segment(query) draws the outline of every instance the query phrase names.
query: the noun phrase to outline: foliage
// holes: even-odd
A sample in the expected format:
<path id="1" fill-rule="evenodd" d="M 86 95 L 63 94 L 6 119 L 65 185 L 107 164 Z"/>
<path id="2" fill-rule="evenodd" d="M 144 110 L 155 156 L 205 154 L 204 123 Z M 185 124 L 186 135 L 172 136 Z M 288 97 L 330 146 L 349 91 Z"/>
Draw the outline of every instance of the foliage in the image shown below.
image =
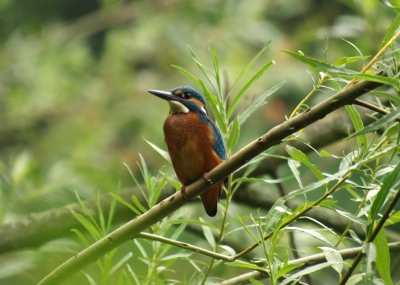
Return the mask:
<path id="1" fill-rule="evenodd" d="M 263 284 L 268 277 L 270 284 L 293 284 L 331 279 L 333 284 L 393 284 L 399 281 L 394 269 L 399 261 L 393 257 L 393 242 L 398 236 L 399 210 L 395 207 L 399 197 L 399 97 L 397 30 L 399 26 L 399 16 L 379 22 L 376 15 L 378 7 L 397 14 L 396 1 L 365 1 L 365 5 L 347 1 L 345 6 L 352 11 L 353 27 L 363 27 L 356 19 L 363 19 L 369 25 L 364 37 L 338 41 L 332 35 L 323 37 L 323 48 L 306 46 L 301 52 L 284 51 L 280 56 L 296 60 L 293 74 L 280 74 L 284 67 L 274 50 L 282 41 L 282 36 L 265 44 L 265 38 L 256 38 L 253 33 L 262 34 L 272 30 L 248 15 L 239 24 L 236 20 L 241 13 L 256 15 L 265 8 L 238 3 L 221 5 L 224 9 L 211 9 L 199 4 L 176 4 L 184 13 L 169 25 L 164 25 L 171 11 L 160 12 L 160 17 L 138 15 L 137 28 L 111 31 L 102 58 L 98 61 L 90 56 L 89 48 L 83 40 L 73 41 L 61 48 L 67 30 L 54 25 L 41 33 L 53 35 L 48 39 L 36 37 L 23 46 L 24 36 L 15 32 L 3 46 L 0 55 L 4 72 L 0 80 L 0 89 L 13 97 L 0 99 L 7 109 L 1 119 L 8 128 L 0 129 L 3 138 L 0 168 L 0 217 L 4 225 L 30 213 L 60 207 L 78 199 L 83 213 L 71 212 L 83 229 L 74 229 L 75 237 L 46 244 L 35 255 L 22 253 L 0 259 L 0 283 L 16 276 L 27 282 L 23 270 L 37 270 L 41 263 L 48 273 L 70 256 L 115 233 L 120 229 L 114 221 L 117 204 L 126 207 L 136 216 L 156 207 L 166 187 L 181 188 L 174 176 L 161 139 L 152 134 L 162 132 L 159 123 L 166 114 L 156 113 L 150 118 L 147 105 L 158 104 L 140 97 L 130 98 L 132 74 L 135 79 L 135 90 L 151 89 L 155 83 L 172 87 L 185 76 L 201 89 L 223 135 L 228 155 L 232 156 L 242 146 L 265 132 L 263 112 L 270 102 L 296 91 L 286 104 L 291 110 L 286 119 L 299 116 L 336 92 L 350 88 L 359 80 L 379 82 L 386 87 L 375 91 L 373 95 L 346 107 L 354 132 L 336 148 L 319 149 L 310 144 L 302 129 L 284 140 L 283 155 L 276 147 L 267 150 L 230 175 L 224 198 L 220 202 L 218 219 L 205 219 L 195 201 L 157 221 L 124 245 L 111 250 L 76 278 L 85 284 L 201 284 L 233 281 L 234 277 L 255 284 Z M 272 206 L 261 205 L 253 198 L 256 207 L 242 207 L 235 198 L 245 191 L 251 197 L 255 187 L 264 195 L 280 194 Z M 279 172 L 265 173 L 273 177 L 253 176 L 253 171 L 270 158 L 279 158 Z M 333 214 L 346 220 L 345 227 L 331 224 L 308 213 L 312 210 L 322 210 L 325 216 Z M 119 179 L 119 188 L 134 185 L 141 195 L 127 200 L 113 190 Z M 306 63 L 313 86 L 309 88 L 307 79 L 292 87 L 300 72 L 297 63 Z M 367 125 L 357 105 L 366 106 L 373 105 L 373 123 Z M 189 70 L 191 64 L 182 60 L 186 46 L 201 76 Z M 83 201 L 92 196 L 92 188 L 98 188 L 96 208 L 88 208 Z M 100 195 L 107 195 L 112 202 L 107 216 L 100 204 Z M 162 60 L 154 62 L 155 41 L 164 52 Z M 198 9 L 204 24 L 198 28 L 199 16 L 190 19 L 190 9 Z M 302 13 L 294 3 L 283 7 L 287 13 Z M 236 46 L 235 37 L 247 40 L 248 46 Z M 163 30 L 161 39 L 146 27 L 151 22 L 152 30 Z M 210 31 L 211 45 L 199 37 Z M 297 30 L 292 39 L 307 35 L 306 31 Z M 156 69 L 173 74 L 169 77 L 151 71 Z M 383 24 L 386 35 L 375 32 Z M 164 65 L 173 62 L 176 73 Z M 145 10 L 145 5 L 138 3 L 133 7 Z M 336 29 L 347 20 L 339 18 Z M 160 169 L 160 161 L 167 162 L 167 166 Z M 298 48 L 284 45 L 285 51 Z M 338 50 L 339 41 L 347 47 Z M 211 56 L 203 54 L 206 45 Z M 180 38 L 173 33 L 176 29 L 181 32 Z M 200 38 L 190 40 L 192 32 Z M 231 74 L 239 74 L 231 83 Z M 285 191 L 273 191 L 273 186 Z M 62 257 L 53 259 L 59 251 Z"/>

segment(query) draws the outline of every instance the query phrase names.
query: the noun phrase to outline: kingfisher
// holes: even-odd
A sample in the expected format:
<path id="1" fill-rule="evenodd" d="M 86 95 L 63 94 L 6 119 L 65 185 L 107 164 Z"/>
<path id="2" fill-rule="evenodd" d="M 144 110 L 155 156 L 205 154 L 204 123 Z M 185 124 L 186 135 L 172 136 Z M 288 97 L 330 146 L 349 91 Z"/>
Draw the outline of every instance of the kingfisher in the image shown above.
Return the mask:
<path id="1" fill-rule="evenodd" d="M 165 140 L 175 173 L 182 184 L 181 193 L 186 200 L 185 187 L 202 177 L 207 181 L 207 173 L 212 169 L 227 159 L 224 145 L 220 131 L 213 121 L 208 117 L 203 96 L 193 88 L 185 86 L 180 86 L 169 91 L 149 90 L 148 92 L 168 102 L 170 108 L 170 112 L 164 123 L 163 128 Z M 218 200 L 222 188 L 223 180 L 200 195 L 204 207 L 207 214 L 212 217 L 216 215 Z"/>

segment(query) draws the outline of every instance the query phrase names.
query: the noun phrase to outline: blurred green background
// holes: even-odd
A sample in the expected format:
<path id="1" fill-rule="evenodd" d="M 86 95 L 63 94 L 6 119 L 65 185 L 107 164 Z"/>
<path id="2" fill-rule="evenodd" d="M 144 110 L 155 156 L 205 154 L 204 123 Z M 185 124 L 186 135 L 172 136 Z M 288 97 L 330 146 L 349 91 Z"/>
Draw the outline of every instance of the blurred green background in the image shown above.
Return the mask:
<path id="1" fill-rule="evenodd" d="M 272 43 L 257 64 L 258 68 L 267 61 L 274 60 L 276 65 L 269 69 L 246 95 L 245 103 L 283 80 L 287 82 L 243 127 L 237 150 L 283 120 L 313 86 L 306 66 L 279 50 L 301 51 L 308 56 L 323 59 L 325 36 L 329 38 L 327 61 L 332 62 L 344 56 L 358 56 L 357 50 L 342 38 L 355 44 L 364 55 L 374 55 L 395 13 L 377 0 L 332 0 L 200 1 L 189 1 L 37 0 L 2 0 L 0 7 L 0 223 L 7 223 L 29 213 L 39 212 L 76 202 L 75 191 L 84 199 L 94 196 L 95 190 L 106 193 L 122 184 L 121 188 L 131 187 L 133 182 L 123 163 L 128 164 L 134 173 L 138 173 L 139 152 L 143 155 L 154 174 L 167 162 L 142 139 L 144 138 L 164 148 L 162 125 L 168 113 L 168 105 L 147 93 L 148 89 L 168 90 L 180 85 L 196 86 L 170 65 L 180 66 L 198 76 L 202 75 L 191 57 L 188 46 L 194 51 L 199 59 L 211 68 L 210 44 L 217 48 L 227 84 L 231 84 L 248 62 L 272 39 Z M 18 279 L 19 284 L 34 284 L 37 280 L 34 273 L 28 273 Z M 26 255 L 18 268 L 31 267 L 30 259 Z M 0 269 L 0 284 L 4 284 L 1 278 L 14 276 Z M 173 174 L 172 167 L 168 166 L 163 171 Z M 323 98 L 330 93 L 320 93 L 316 100 Z M 18 260 L 18 252 L 8 258 Z M 359 69 L 362 63 L 356 63 L 353 68 Z M 400 1 L 390 1 L 395 5 L 400 5 Z"/>

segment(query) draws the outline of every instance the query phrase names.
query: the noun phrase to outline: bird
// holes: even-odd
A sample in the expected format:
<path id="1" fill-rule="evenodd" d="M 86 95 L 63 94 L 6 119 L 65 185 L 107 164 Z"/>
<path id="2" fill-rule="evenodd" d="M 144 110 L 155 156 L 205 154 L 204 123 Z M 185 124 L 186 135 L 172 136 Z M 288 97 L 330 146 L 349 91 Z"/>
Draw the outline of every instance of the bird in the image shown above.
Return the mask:
<path id="1" fill-rule="evenodd" d="M 212 169 L 221 163 L 226 160 L 226 152 L 223 140 L 220 132 L 217 126 L 208 116 L 203 96 L 197 91 L 191 87 L 185 86 L 180 86 L 169 91 L 153 90 L 148 90 L 148 92 L 168 102 L 170 109 L 169 114 L 166 119 L 163 126 L 165 141 L 175 172 L 182 185 L 181 192 L 183 198 L 187 199 L 185 189 L 188 185 L 202 177 L 208 182 L 207 173 Z M 217 213 L 218 200 L 224 181 L 221 181 L 200 195 L 205 211 L 209 216 L 214 217 Z"/>

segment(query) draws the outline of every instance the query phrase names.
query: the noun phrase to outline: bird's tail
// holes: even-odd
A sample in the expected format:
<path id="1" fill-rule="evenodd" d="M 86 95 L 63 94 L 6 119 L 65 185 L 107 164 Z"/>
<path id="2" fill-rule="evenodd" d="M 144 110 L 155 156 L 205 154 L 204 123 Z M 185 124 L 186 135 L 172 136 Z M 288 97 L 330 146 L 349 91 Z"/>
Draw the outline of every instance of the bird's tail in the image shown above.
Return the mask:
<path id="1" fill-rule="evenodd" d="M 215 185 L 202 194 L 200 196 L 206 212 L 209 216 L 213 217 L 216 215 L 217 211 L 218 200 L 220 195 L 220 191 L 222 186 L 223 181 Z"/>

